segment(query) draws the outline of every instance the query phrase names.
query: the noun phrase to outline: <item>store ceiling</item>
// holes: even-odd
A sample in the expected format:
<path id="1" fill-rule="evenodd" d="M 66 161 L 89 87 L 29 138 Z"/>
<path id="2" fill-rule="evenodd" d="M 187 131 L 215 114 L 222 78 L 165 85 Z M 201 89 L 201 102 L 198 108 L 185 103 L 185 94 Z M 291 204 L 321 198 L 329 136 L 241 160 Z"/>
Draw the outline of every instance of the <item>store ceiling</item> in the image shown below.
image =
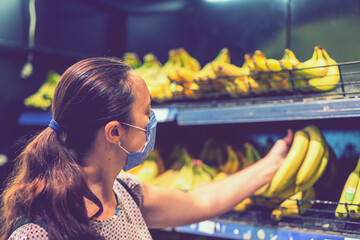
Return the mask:
<path id="1" fill-rule="evenodd" d="M 183 9 L 185 5 L 189 0 L 82 0 L 82 1 L 91 5 L 96 6 L 99 8 L 107 8 L 113 10 L 125 11 L 131 13 L 136 13 L 167 12 L 178 11 Z"/>

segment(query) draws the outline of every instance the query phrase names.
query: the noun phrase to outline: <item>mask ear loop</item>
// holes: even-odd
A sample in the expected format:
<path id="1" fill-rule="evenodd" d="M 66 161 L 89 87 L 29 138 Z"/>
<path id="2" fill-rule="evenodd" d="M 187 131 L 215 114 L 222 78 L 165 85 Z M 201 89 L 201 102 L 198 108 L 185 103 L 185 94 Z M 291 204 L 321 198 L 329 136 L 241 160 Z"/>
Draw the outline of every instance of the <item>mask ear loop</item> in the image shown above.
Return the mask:
<path id="1" fill-rule="evenodd" d="M 128 154 L 131 153 L 129 152 L 124 148 L 121 146 L 121 142 L 118 142 L 118 146 L 124 151 Z"/>
<path id="2" fill-rule="evenodd" d="M 121 124 L 123 124 L 137 129 L 147 132 L 147 130 L 143 128 L 138 127 L 124 122 L 121 122 Z"/>

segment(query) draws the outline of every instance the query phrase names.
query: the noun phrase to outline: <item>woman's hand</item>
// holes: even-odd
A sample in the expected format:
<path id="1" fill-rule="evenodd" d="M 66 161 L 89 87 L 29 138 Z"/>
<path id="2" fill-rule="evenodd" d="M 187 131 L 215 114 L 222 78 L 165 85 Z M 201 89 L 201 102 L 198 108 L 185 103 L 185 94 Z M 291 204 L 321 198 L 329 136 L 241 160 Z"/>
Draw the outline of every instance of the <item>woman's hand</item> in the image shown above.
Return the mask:
<path id="1" fill-rule="evenodd" d="M 287 135 L 283 138 L 278 140 L 274 145 L 269 152 L 265 157 L 266 161 L 271 161 L 271 164 L 275 167 L 276 171 L 281 165 L 285 159 L 291 146 L 291 144 L 293 140 L 293 133 L 291 129 L 287 129 Z"/>

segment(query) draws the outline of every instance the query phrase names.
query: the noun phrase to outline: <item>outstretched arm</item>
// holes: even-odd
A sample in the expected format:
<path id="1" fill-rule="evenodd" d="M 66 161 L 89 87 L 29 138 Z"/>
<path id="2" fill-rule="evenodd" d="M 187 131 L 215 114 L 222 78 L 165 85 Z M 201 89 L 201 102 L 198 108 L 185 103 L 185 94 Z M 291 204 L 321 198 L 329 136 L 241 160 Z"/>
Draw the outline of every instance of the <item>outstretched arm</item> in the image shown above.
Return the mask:
<path id="1" fill-rule="evenodd" d="M 293 137 L 292 131 L 288 130 L 287 136 L 277 141 L 269 153 L 264 158 L 252 165 L 224 179 L 213 182 L 188 192 L 166 189 L 144 184 L 145 195 L 144 196 L 144 204 L 142 212 L 146 222 L 149 228 L 160 228 L 180 226 L 212 218 L 232 209 L 242 200 L 252 195 L 257 189 L 270 182 L 272 178 L 284 160 L 291 144 Z"/>

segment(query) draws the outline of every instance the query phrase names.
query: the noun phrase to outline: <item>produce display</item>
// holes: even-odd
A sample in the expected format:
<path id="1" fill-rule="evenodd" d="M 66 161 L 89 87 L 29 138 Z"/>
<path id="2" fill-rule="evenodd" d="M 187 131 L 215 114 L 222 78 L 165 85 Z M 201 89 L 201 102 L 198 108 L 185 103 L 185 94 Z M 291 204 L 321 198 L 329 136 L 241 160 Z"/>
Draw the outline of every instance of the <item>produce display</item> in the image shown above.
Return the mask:
<path id="1" fill-rule="evenodd" d="M 279 60 L 268 58 L 259 50 L 244 55 L 244 62 L 242 66 L 237 66 L 231 63 L 230 51 L 226 48 L 222 49 L 214 59 L 202 67 L 198 60 L 191 56 L 184 48 L 172 49 L 168 52 L 169 57 L 166 63 L 162 64 L 153 53 L 149 53 L 144 56 L 142 64 L 136 53 L 126 52 L 123 57 L 124 61 L 136 71 L 146 82 L 153 100 L 159 103 L 174 99 L 205 99 L 211 97 L 226 97 L 238 98 L 254 96 L 267 96 L 280 93 L 291 93 L 295 91 L 304 93 L 311 92 L 323 92 L 332 90 L 338 85 L 340 78 L 339 69 L 336 61 L 331 58 L 323 47 L 315 46 L 312 58 L 304 62 L 299 61 L 291 49 L 285 49 L 283 57 Z M 60 77 L 58 73 L 50 70 L 46 80 L 36 93 L 23 100 L 26 106 L 48 110 L 51 104 L 55 87 Z"/>
<path id="2" fill-rule="evenodd" d="M 329 164 L 336 164 L 335 156 L 331 152 L 325 138 L 316 125 L 309 125 L 294 132 L 294 139 L 284 162 L 275 175 L 270 183 L 257 190 L 254 195 L 244 200 L 234 207 L 233 211 L 243 211 L 259 204 L 266 207 L 271 213 L 271 217 L 275 220 L 280 220 L 285 216 L 303 215 L 313 204 L 312 200 L 316 200 L 316 189 L 315 185 L 324 173 Z M 164 170 L 164 164 L 157 150 L 142 164 L 129 172 L 149 184 L 184 191 L 189 191 L 205 184 L 223 179 L 247 167 L 261 159 L 272 148 L 273 142 L 269 140 L 265 150 L 261 151 L 250 141 L 246 141 L 241 147 L 228 145 L 211 138 L 205 141 L 197 159 L 191 156 L 185 147 L 175 145 L 169 159 L 173 164 L 168 169 Z M 346 186 L 352 189 L 353 197 L 349 200 L 348 192 L 341 198 L 340 202 L 351 203 L 352 198 L 360 203 L 360 191 L 354 191 L 360 187 L 359 180 L 360 162 L 357 168 L 350 177 Z M 343 204 L 339 204 L 336 215 L 344 218 L 347 212 Z M 349 206 L 350 212 L 359 213 L 359 205 Z M 327 182 L 333 180 L 327 178 Z"/>
<path id="3" fill-rule="evenodd" d="M 38 108 L 45 110 L 49 109 L 51 106 L 55 88 L 60 78 L 59 74 L 53 71 L 49 71 L 47 75 L 46 80 L 37 91 L 32 95 L 26 98 L 24 101 L 25 106 L 29 107 Z"/>
<path id="4" fill-rule="evenodd" d="M 296 90 L 302 92 L 323 92 L 332 90 L 338 85 L 340 78 L 338 66 L 336 61 L 330 57 L 325 48 L 319 46 L 315 46 L 312 58 L 304 62 L 300 62 L 296 57 L 293 51 L 286 49 L 281 60 L 267 58 L 264 53 L 259 50 L 244 55 L 244 62 L 242 66 L 237 66 L 231 63 L 230 52 L 227 48 L 222 49 L 214 59 L 201 68 L 200 63 L 183 48 L 169 50 L 169 60 L 162 66 L 155 55 L 150 53 L 144 56 L 144 62 L 140 67 L 136 67 L 140 60 L 133 60 L 134 54 L 129 58 L 127 53 L 124 57 L 145 80 L 149 88 L 153 99 L 162 102 L 167 100 L 185 97 L 193 99 L 205 98 L 208 96 L 230 96 L 235 98 L 242 97 L 265 95 L 277 93 L 290 93 Z"/>

